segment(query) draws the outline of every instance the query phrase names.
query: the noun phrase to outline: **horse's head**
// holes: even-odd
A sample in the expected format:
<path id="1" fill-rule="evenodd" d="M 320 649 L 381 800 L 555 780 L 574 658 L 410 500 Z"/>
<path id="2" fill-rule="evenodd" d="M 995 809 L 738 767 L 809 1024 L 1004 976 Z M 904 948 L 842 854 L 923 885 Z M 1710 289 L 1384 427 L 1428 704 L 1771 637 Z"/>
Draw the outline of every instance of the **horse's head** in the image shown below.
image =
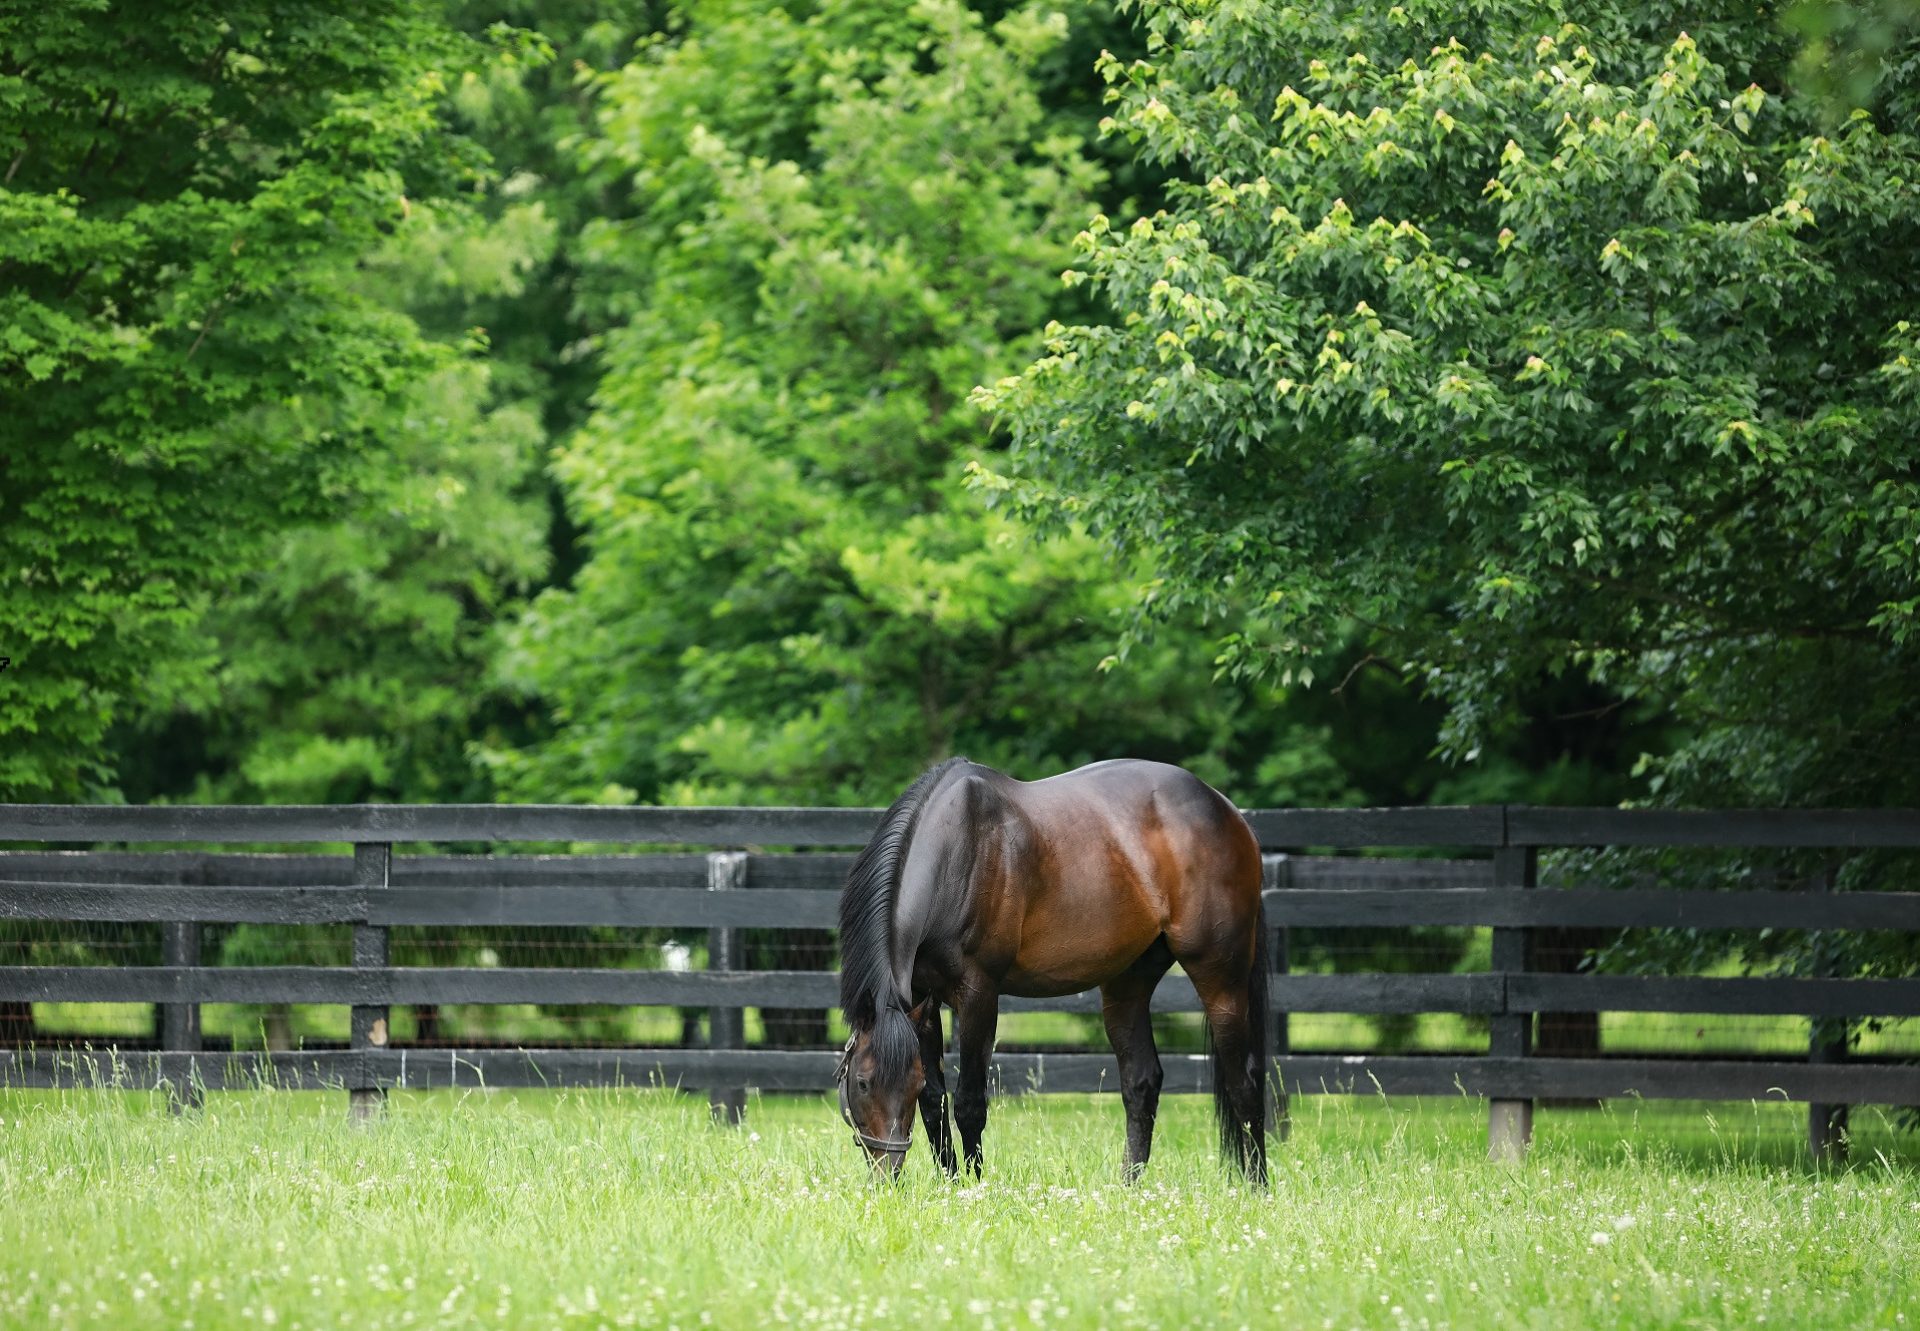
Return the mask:
<path id="1" fill-rule="evenodd" d="M 841 1116 L 853 1129 L 874 1168 L 894 1177 L 899 1173 L 909 1147 L 918 1098 L 925 1080 L 915 1020 L 897 1006 L 882 1006 L 870 1024 L 856 1025 L 844 1048 L 836 1071 Z"/>

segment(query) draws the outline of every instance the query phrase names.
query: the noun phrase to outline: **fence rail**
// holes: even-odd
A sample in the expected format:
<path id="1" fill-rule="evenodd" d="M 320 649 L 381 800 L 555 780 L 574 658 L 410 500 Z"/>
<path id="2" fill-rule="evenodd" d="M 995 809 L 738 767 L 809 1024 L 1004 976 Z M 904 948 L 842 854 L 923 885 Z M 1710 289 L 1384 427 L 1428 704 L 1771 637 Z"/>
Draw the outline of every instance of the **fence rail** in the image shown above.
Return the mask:
<path id="1" fill-rule="evenodd" d="M 194 1086 L 212 1090 L 264 1087 L 328 1090 L 370 1079 L 393 1089 L 660 1086 L 816 1091 L 830 1084 L 837 1051 L 664 1049 L 391 1049 L 378 1051 L 192 1052 L 71 1050 L 0 1051 L 0 1084 L 30 1088 Z M 1903 1065 L 1636 1058 L 1569 1059 L 1316 1054 L 1278 1056 L 1275 1073 L 1283 1094 L 1473 1095 L 1482 1097 L 1826 1100 L 1853 1104 L 1908 1103 L 1915 1089 L 1911 1068 Z M 999 1093 L 1117 1091 L 1115 1060 L 1101 1053 L 1002 1053 L 993 1059 L 994 1090 Z M 1205 1056 L 1163 1053 L 1166 1093 L 1204 1093 L 1212 1086 Z"/>
<path id="2" fill-rule="evenodd" d="M 846 847 L 864 844 L 883 811 L 870 808 L 712 807 L 529 805 L 105 806 L 0 804 L 0 840 L 42 842 L 388 843 L 413 842 L 566 842 L 722 846 Z M 1494 805 L 1414 808 L 1254 810 L 1245 814 L 1263 846 L 1421 847 L 1732 846 L 1755 847 L 1920 847 L 1920 810 L 1640 810 Z"/>
<path id="3" fill-rule="evenodd" d="M 737 1117 L 743 1088 L 813 1090 L 830 1084 L 833 1051 L 743 1049 L 744 1008 L 829 1008 L 837 1002 L 837 977 L 821 971 L 749 971 L 738 968 L 738 929 L 834 927 L 839 885 L 879 810 L 582 808 L 573 806 L 94 807 L 0 805 L 0 843 L 345 844 L 353 854 L 83 849 L 0 850 L 0 921 L 142 922 L 164 926 L 162 966 L 0 966 L 0 1003 L 111 1002 L 158 1004 L 164 1048 L 153 1052 L 26 1048 L 0 1052 L 0 1086 L 164 1085 L 185 1090 L 265 1085 L 348 1087 L 357 1113 L 371 1113 L 388 1089 L 450 1086 L 684 1085 L 711 1089 L 718 1110 Z M 1817 1019 L 1920 1016 L 1920 978 L 1753 978 L 1540 973 L 1532 961 L 1539 929 L 1855 930 L 1920 932 L 1920 893 L 1537 886 L 1540 848 L 1608 846 L 1807 847 L 1843 851 L 1920 848 L 1920 814 L 1912 811 L 1638 811 L 1487 806 L 1459 808 L 1252 811 L 1248 816 L 1265 848 L 1420 846 L 1492 851 L 1491 860 L 1386 860 L 1268 854 L 1265 902 L 1282 969 L 1270 982 L 1281 1031 L 1275 1073 L 1282 1093 L 1479 1094 L 1491 1102 L 1492 1149 L 1510 1157 L 1524 1150 L 1536 1098 L 1754 1098 L 1809 1101 L 1815 1149 L 1840 1148 L 1848 1103 L 1920 1104 L 1920 1066 L 1837 1058 L 1829 1035 L 1808 1060 L 1540 1057 L 1531 1047 L 1536 1014 L 1603 1012 L 1782 1014 Z M 409 1049 L 388 1047 L 387 1011 L 396 1004 L 651 1004 L 710 1009 L 716 1047 L 705 1049 Z M 679 927 L 711 930 L 707 971 L 540 967 L 417 967 L 389 965 L 388 930 L 410 925 Z M 1290 929 L 1491 927 L 1494 968 L 1473 974 L 1285 974 Z M 1486 1056 L 1305 1055 L 1286 1050 L 1284 1013 L 1452 1013 L 1488 1018 Z M 353 1011 L 349 1048 L 266 1053 L 201 1050 L 198 1009 L 205 1003 L 336 1004 Z M 351 966 L 202 966 L 198 924 L 351 925 Z M 1089 1053 L 1000 1053 L 993 1070 L 1001 1091 L 1114 1089 L 1113 1060 Z M 645 844 L 729 848 L 719 853 L 394 855 L 396 842 Z M 1099 1012 L 1096 994 L 1004 1001 L 1008 1012 Z M 1206 1090 L 1203 1058 L 1165 1057 L 1167 1091 Z M 1175 974 L 1155 994 L 1156 1011 L 1198 1012 L 1193 986 Z"/>

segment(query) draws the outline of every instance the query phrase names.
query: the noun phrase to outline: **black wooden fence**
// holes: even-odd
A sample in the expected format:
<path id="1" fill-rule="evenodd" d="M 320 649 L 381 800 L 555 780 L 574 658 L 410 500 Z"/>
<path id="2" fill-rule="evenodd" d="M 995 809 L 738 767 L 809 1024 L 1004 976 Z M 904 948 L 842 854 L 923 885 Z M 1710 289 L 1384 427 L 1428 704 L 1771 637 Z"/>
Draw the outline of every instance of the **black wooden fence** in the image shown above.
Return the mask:
<path id="1" fill-rule="evenodd" d="M 162 966 L 0 966 L 0 1002 L 128 1002 L 160 1005 L 160 1050 L 0 1049 L 0 1086 L 164 1085 L 181 1092 L 264 1085 L 347 1088 L 356 1113 L 371 1113 L 389 1088 L 678 1084 L 709 1089 L 717 1109 L 737 1117 L 745 1089 L 816 1090 L 829 1086 L 835 1051 L 744 1049 L 741 1015 L 746 1007 L 831 1008 L 838 994 L 832 973 L 738 969 L 737 930 L 749 927 L 831 928 L 850 853 L 875 826 L 878 810 L 531 806 L 115 807 L 0 805 L 0 844 L 201 843 L 350 844 L 352 856 L 39 849 L 0 853 L 0 920 L 160 922 L 165 934 Z M 1920 979 L 1685 977 L 1539 973 L 1530 958 L 1532 932 L 1553 927 L 1920 931 L 1920 892 L 1536 888 L 1542 848 L 1615 846 L 1814 847 L 1845 851 L 1920 847 L 1920 813 L 1909 811 L 1634 811 L 1495 806 L 1362 810 L 1271 810 L 1248 814 L 1264 848 L 1448 847 L 1492 856 L 1467 862 L 1304 859 L 1268 853 L 1266 907 L 1275 938 L 1276 1075 L 1282 1095 L 1299 1093 L 1474 1094 L 1490 1100 L 1490 1149 L 1504 1159 L 1524 1154 L 1536 1098 L 1778 1098 L 1808 1102 L 1815 1151 L 1842 1147 L 1846 1104 L 1920 1105 L 1920 1064 L 1853 1061 L 1828 1043 L 1803 1060 L 1543 1057 L 1531 1049 L 1537 1015 L 1607 1011 L 1782 1014 L 1818 1019 L 1920 1016 Z M 664 1004 L 712 1009 L 708 1049 L 394 1048 L 388 1039 L 387 1010 L 395 1004 Z M 389 966 L 388 930 L 412 924 L 475 926 L 611 925 L 709 928 L 709 970 L 605 969 Z M 1473 974 L 1286 974 L 1287 930 L 1425 926 L 1491 927 L 1492 970 Z M 1304 1055 L 1287 1052 L 1285 1013 L 1478 1013 L 1490 1024 L 1486 1055 Z M 211 1053 L 200 1046 L 200 1003 L 346 1004 L 353 1011 L 348 1049 Z M 207 967 L 197 953 L 200 923 L 351 924 L 352 966 Z M 1104 1054 L 998 1054 L 994 1071 L 1001 1091 L 1113 1090 L 1114 1066 Z M 624 843 L 733 849 L 637 855 L 394 855 L 396 843 Z M 1202 1056 L 1165 1056 L 1168 1092 L 1206 1089 Z M 1004 1010 L 1098 1012 L 1095 994 L 1006 1001 Z M 1155 995 L 1158 1011 L 1198 1011 L 1194 989 L 1176 974 Z"/>

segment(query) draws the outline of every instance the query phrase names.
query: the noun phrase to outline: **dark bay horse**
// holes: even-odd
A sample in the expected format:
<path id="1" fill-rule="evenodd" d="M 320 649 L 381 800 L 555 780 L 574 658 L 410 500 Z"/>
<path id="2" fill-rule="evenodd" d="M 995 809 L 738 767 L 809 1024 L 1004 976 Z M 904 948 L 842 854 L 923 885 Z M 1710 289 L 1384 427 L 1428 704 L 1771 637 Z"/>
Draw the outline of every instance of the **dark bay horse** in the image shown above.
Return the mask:
<path id="1" fill-rule="evenodd" d="M 1211 1039 L 1215 1102 L 1223 1152 L 1251 1178 L 1264 1182 L 1268 998 L 1258 842 L 1233 803 L 1184 769 L 1135 759 L 1103 762 L 1027 783 L 959 757 L 928 770 L 894 803 L 852 869 L 840 902 L 843 1007 L 852 1032 L 838 1068 L 842 1112 L 876 1166 L 898 1173 L 908 1149 L 916 1107 L 937 1160 L 951 1176 L 957 1169 L 948 1117 L 939 1007 L 954 1011 L 960 1055 L 954 1113 L 967 1165 L 978 1174 L 987 1108 L 987 1076 L 1001 995 L 1058 996 L 1099 987 L 1127 1120 L 1126 1173 L 1132 1179 L 1147 1164 L 1163 1075 L 1150 1023 L 1149 996 L 1177 960 L 1198 990 Z"/>

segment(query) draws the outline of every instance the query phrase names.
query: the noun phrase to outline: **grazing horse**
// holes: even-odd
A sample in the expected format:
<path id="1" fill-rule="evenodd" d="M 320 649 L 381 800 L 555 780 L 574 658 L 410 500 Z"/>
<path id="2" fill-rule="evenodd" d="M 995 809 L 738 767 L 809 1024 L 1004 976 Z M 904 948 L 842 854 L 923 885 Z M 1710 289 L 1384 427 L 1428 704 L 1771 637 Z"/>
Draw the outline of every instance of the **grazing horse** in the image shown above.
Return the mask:
<path id="1" fill-rule="evenodd" d="M 1266 1180 L 1267 953 L 1261 903 L 1262 875 L 1258 842 L 1233 803 L 1182 768 L 1146 761 L 1110 760 L 1027 783 L 958 757 L 925 772 L 889 809 L 851 871 L 840 901 L 843 1009 L 852 1032 L 837 1069 L 841 1111 L 876 1167 L 897 1174 L 907 1153 L 917 1106 L 935 1157 L 950 1176 L 958 1171 L 948 1118 L 939 1007 L 953 1009 L 960 1055 L 954 1113 L 967 1165 L 977 1175 L 987 1111 L 987 1076 L 1001 995 L 1059 996 L 1099 987 L 1127 1120 L 1125 1175 L 1135 1179 L 1148 1161 L 1163 1075 L 1150 1023 L 1149 997 L 1176 960 L 1195 985 L 1204 1009 L 1213 1057 L 1214 1096 L 1223 1153 L 1255 1181 Z"/>

